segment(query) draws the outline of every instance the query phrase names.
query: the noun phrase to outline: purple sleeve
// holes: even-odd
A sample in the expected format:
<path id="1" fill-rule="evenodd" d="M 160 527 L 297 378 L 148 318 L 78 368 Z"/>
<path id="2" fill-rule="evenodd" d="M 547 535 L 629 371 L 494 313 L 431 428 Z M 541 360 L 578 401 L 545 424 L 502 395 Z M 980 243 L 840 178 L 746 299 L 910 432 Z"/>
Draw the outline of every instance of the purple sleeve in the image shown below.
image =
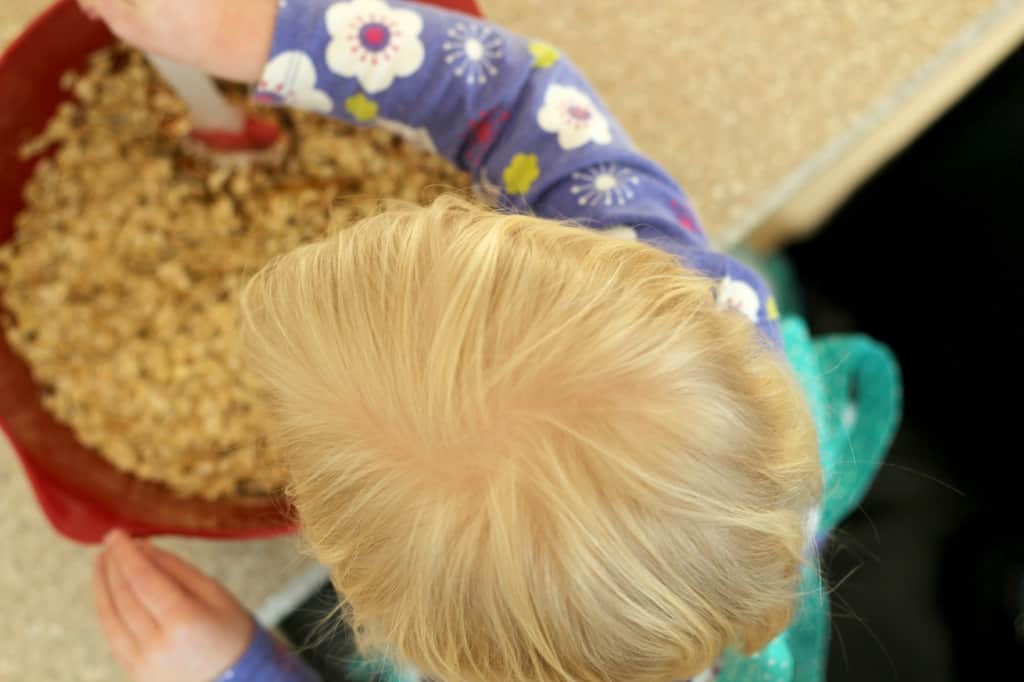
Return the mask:
<path id="1" fill-rule="evenodd" d="M 218 677 L 215 682 L 320 682 L 320 677 L 312 671 L 279 641 L 256 623 L 253 638 L 248 648 L 234 665 Z"/>
<path id="2" fill-rule="evenodd" d="M 623 130 L 572 63 L 549 44 L 526 40 L 491 24 L 461 14 L 412 2 L 373 0 L 289 0 L 281 4 L 270 59 L 255 92 L 256 99 L 306 108 L 356 123 L 375 124 L 398 132 L 471 172 L 477 183 L 497 190 L 508 208 L 571 221 L 592 228 L 622 227 L 618 235 L 638 239 L 679 256 L 683 263 L 718 280 L 719 306 L 735 308 L 752 319 L 775 344 L 780 343 L 775 304 L 764 282 L 744 265 L 711 249 L 686 195 L 665 171 L 637 151 Z"/>

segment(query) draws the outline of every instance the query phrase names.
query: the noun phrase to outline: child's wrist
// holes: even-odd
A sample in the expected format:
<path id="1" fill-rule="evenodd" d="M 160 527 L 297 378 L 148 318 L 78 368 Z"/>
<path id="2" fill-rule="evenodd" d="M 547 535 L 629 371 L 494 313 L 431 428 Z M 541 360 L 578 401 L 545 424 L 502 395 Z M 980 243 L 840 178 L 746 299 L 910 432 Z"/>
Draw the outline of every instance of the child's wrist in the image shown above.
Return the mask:
<path id="1" fill-rule="evenodd" d="M 217 27 L 209 47 L 202 59 L 201 68 L 214 75 L 229 80 L 246 83 L 252 83 L 257 81 L 266 63 L 272 44 L 278 8 L 278 0 L 223 0 Z"/>

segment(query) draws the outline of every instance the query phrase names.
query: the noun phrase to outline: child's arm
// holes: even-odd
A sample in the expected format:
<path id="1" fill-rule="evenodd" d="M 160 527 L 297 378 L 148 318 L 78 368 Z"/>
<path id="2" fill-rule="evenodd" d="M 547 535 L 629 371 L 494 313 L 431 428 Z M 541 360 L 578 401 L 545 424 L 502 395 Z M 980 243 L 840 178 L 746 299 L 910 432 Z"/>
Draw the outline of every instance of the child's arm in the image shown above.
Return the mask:
<path id="1" fill-rule="evenodd" d="M 256 89 L 257 98 L 306 108 L 353 122 L 393 128 L 472 172 L 475 180 L 500 191 L 510 204 L 546 217 L 573 219 L 592 226 L 635 225 L 652 228 L 674 241 L 705 245 L 682 190 L 660 169 L 637 152 L 576 68 L 551 45 L 526 40 L 491 24 L 421 3 L 392 0 L 310 0 L 289 3 L 279 9 L 270 57 Z"/>
<path id="2" fill-rule="evenodd" d="M 133 679 L 146 682 L 197 682 L 234 680 L 252 682 L 315 682 L 318 678 L 295 657 L 256 624 L 249 613 L 220 585 L 177 557 L 145 543 L 134 541 L 122 532 L 116 531 L 105 540 L 104 550 L 98 555 L 94 577 L 94 592 L 99 620 L 115 657 Z"/>
<path id="3" fill-rule="evenodd" d="M 302 106 L 356 123 L 373 123 L 393 128 L 471 171 L 477 183 L 499 190 L 507 206 L 552 218 L 569 219 L 594 228 L 629 226 L 618 234 L 641 239 L 680 256 L 689 265 L 720 281 L 719 304 L 736 308 L 758 323 L 771 340 L 779 341 L 774 302 L 761 280 L 737 261 L 711 250 L 684 193 L 668 174 L 637 151 L 577 69 L 549 44 L 528 41 L 488 23 L 419 3 L 375 0 L 289 2 L 279 9 L 270 58 L 257 88 L 257 97 Z"/>
<path id="4" fill-rule="evenodd" d="M 257 624 L 252 639 L 243 656 L 213 682 L 319 682 L 320 677 L 310 669 L 278 640 Z"/>
<path id="5" fill-rule="evenodd" d="M 577 69 L 551 46 L 524 39 L 485 22 L 423 4 L 393 0 L 202 0 L 222 9 L 201 11 L 221 18 L 199 65 L 213 72 L 257 79 L 256 98 L 302 107 L 357 123 L 374 124 L 399 131 L 472 172 L 477 183 L 497 190 L 508 207 L 556 219 L 568 219 L 593 228 L 625 227 L 617 234 L 642 240 L 679 256 L 683 262 L 718 281 L 718 302 L 746 314 L 774 341 L 779 342 L 774 301 L 760 278 L 734 259 L 712 251 L 687 198 L 671 177 L 637 150 Z M 144 0 L 143 5 L 163 5 L 184 15 L 198 0 Z M 253 44 L 271 52 L 262 70 L 252 62 Z M 81 0 L 96 5 L 124 4 L 126 0 Z M 269 4 L 279 5 L 275 20 L 263 18 Z M 238 14 L 237 7 L 242 3 L 252 12 Z M 133 42 L 137 33 L 119 32 Z M 173 45 L 169 37 L 160 46 Z"/>

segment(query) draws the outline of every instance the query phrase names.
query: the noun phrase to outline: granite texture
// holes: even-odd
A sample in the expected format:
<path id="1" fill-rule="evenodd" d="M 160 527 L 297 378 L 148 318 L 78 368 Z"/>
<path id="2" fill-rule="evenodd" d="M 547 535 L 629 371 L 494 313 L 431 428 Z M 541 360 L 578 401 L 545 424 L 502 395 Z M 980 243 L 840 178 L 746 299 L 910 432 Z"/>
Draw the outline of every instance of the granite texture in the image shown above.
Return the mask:
<path id="1" fill-rule="evenodd" d="M 39 510 L 15 458 L 4 441 L 0 445 L 0 583 L 0 682 L 116 682 L 125 678 L 110 656 L 94 616 L 91 588 L 91 569 L 95 550 L 77 545 L 57 536 Z M 227 585 L 248 606 L 254 609 L 288 580 L 304 572 L 309 565 L 298 552 L 295 539 L 251 542 L 212 542 L 199 540 L 161 539 L 155 543 L 185 557 Z"/>
<path id="2" fill-rule="evenodd" d="M 732 243 L 751 231 L 777 187 L 830 141 L 848 132 L 874 107 L 937 57 L 986 13 L 1022 3 L 1012 0 L 713 0 L 636 0 L 478 0 L 489 17 L 524 34 L 543 38 L 563 48 L 586 72 L 640 147 L 666 166 L 691 194 L 713 239 Z"/>
<path id="3" fill-rule="evenodd" d="M 799 0 L 635 0 L 479 0 L 488 16 L 516 30 L 557 44 L 582 66 L 640 145 L 671 170 L 691 193 L 713 235 L 735 234 L 782 181 L 825 144 L 845 132 L 878 102 L 911 78 L 988 12 L 1020 3 L 1013 0 L 903 0 L 899 2 Z M 38 510 L 14 456 L 0 443 L 0 594 L 4 617 L 0 622 L 0 682 L 122 680 L 108 654 L 94 621 L 89 586 L 92 551 L 58 538 Z M 192 560 L 224 582 L 253 608 L 284 582 L 307 567 L 291 540 L 235 543 L 173 540 L 159 542 Z M 0 47 L 4 46 L 49 0 L 0 1 Z"/>

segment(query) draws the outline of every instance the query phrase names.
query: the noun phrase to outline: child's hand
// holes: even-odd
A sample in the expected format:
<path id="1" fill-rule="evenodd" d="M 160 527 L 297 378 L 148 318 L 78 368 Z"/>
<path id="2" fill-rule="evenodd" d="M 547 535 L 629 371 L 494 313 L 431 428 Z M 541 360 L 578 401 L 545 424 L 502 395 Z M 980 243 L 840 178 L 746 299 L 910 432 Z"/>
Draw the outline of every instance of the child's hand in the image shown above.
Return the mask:
<path id="1" fill-rule="evenodd" d="M 218 77 L 245 82 L 257 81 L 270 49 L 278 0 L 78 0 L 84 11 L 91 16 L 102 19 L 118 37 L 140 49 L 158 54 L 172 60 L 196 66 Z"/>
<path id="2" fill-rule="evenodd" d="M 251 641 L 254 626 L 249 613 L 223 587 L 179 558 L 143 542 L 134 541 L 120 531 L 114 531 L 106 540 L 106 547 L 97 558 L 94 576 L 94 593 L 100 624 L 118 661 L 137 682 L 199 682 L 216 678 L 239 659 Z"/>

